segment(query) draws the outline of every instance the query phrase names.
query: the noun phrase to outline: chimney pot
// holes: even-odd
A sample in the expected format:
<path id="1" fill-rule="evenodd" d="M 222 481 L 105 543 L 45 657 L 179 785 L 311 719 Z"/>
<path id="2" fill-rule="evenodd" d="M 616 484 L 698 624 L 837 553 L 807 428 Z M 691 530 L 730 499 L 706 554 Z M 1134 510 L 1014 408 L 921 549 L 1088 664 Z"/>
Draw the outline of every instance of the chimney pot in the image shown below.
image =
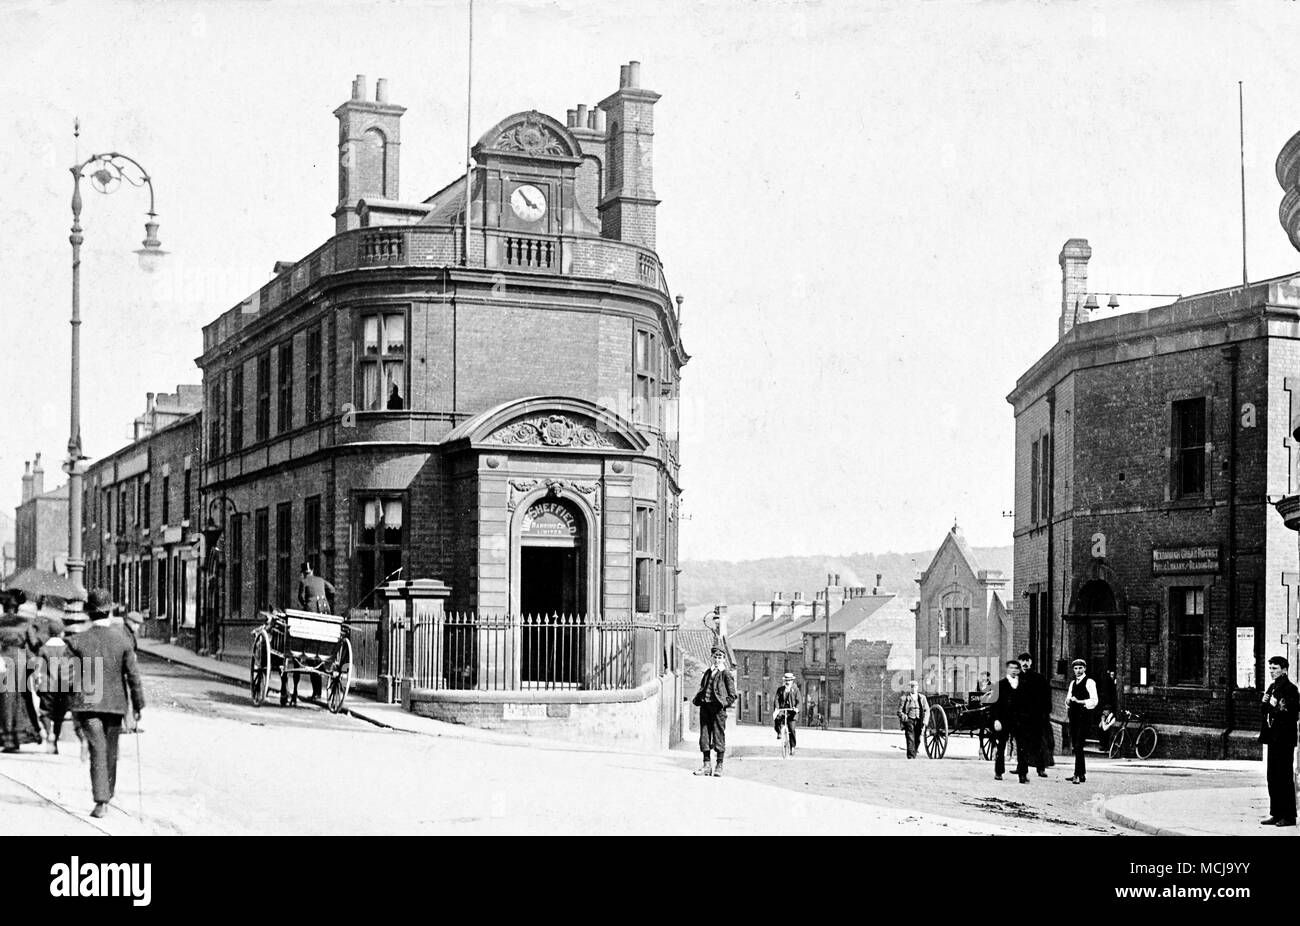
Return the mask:
<path id="1" fill-rule="evenodd" d="M 367 80 L 366 76 L 362 74 L 358 74 L 353 85 L 353 99 L 359 101 L 364 101 L 367 95 Z"/>
<path id="2" fill-rule="evenodd" d="M 586 104 L 578 104 L 576 112 L 576 126 L 580 128 L 585 126 L 587 122 L 587 116 L 588 112 Z"/>
<path id="3" fill-rule="evenodd" d="M 833 574 L 828 573 L 826 581 L 827 586 L 831 586 L 833 583 Z"/>
<path id="4" fill-rule="evenodd" d="M 378 103 L 388 103 L 388 96 L 387 92 L 388 88 L 386 78 L 378 78 L 376 82 L 375 95 L 375 101 Z"/>
<path id="5" fill-rule="evenodd" d="M 834 586 L 838 587 L 840 584 L 840 574 L 834 574 Z"/>
<path id="6" fill-rule="evenodd" d="M 575 127 L 577 124 L 577 113 L 576 109 L 568 109 L 566 113 L 566 125 L 570 127 Z"/>
<path id="7" fill-rule="evenodd" d="M 630 61 L 628 67 L 629 88 L 639 88 L 640 84 L 640 61 Z"/>
<path id="8" fill-rule="evenodd" d="M 606 114 L 603 109 L 593 108 L 593 116 L 594 122 L 592 126 L 596 131 L 602 133 L 606 132 L 607 127 L 606 122 Z"/>
<path id="9" fill-rule="evenodd" d="M 620 66 L 620 81 L 619 85 L 621 89 L 629 87 L 629 65 Z"/>
<path id="10" fill-rule="evenodd" d="M 882 574 L 876 574 L 876 586 L 881 586 L 883 577 Z"/>

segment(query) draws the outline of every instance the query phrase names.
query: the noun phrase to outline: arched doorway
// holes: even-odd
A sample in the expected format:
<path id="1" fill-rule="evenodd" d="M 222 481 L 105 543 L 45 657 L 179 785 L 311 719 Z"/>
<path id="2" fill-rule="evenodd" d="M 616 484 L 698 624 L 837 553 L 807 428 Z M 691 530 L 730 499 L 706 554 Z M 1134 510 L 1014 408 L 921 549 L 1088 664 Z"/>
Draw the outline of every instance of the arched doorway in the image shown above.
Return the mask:
<path id="1" fill-rule="evenodd" d="M 1124 607 L 1112 584 L 1097 570 L 1094 574 L 1083 579 L 1076 590 L 1071 611 L 1067 616 L 1069 624 L 1067 640 L 1071 651 L 1065 655 L 1067 662 L 1075 658 L 1082 658 L 1088 663 L 1088 674 L 1101 679 L 1108 671 L 1115 670 L 1120 678 L 1124 677 L 1126 657 L 1126 624 Z"/>
<path id="2" fill-rule="evenodd" d="M 534 501 L 524 512 L 519 522 L 519 612 L 521 621 L 520 680 L 522 684 L 549 687 L 581 684 L 586 660 L 588 535 L 585 516 L 571 501 L 553 497 Z"/>

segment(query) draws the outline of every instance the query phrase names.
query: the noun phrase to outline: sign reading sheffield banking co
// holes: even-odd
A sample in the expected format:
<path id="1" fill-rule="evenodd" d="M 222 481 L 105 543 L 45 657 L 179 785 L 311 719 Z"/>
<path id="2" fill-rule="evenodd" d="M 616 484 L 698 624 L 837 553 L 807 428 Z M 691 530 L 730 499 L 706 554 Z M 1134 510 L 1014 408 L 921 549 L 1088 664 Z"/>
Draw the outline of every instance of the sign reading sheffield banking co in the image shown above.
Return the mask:
<path id="1" fill-rule="evenodd" d="M 1214 574 L 1220 573 L 1221 559 L 1221 548 L 1216 546 L 1152 548 L 1152 572 L 1154 576 L 1167 575 Z"/>

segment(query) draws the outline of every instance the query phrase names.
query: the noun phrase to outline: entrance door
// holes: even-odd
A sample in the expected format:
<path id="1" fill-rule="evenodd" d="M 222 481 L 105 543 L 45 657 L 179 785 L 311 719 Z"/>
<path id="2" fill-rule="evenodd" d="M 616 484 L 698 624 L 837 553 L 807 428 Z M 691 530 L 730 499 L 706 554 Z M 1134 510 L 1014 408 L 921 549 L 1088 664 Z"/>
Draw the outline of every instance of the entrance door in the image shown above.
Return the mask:
<path id="1" fill-rule="evenodd" d="M 521 614 L 528 616 L 573 615 L 579 613 L 577 571 L 577 552 L 575 548 L 523 546 L 521 550 Z"/>
<path id="2" fill-rule="evenodd" d="M 569 687 L 582 685 L 586 663 L 586 533 L 582 516 L 562 500 L 548 500 L 535 503 L 525 514 L 520 528 L 519 595 L 521 626 L 520 655 L 520 677 L 523 684 L 539 687 Z"/>

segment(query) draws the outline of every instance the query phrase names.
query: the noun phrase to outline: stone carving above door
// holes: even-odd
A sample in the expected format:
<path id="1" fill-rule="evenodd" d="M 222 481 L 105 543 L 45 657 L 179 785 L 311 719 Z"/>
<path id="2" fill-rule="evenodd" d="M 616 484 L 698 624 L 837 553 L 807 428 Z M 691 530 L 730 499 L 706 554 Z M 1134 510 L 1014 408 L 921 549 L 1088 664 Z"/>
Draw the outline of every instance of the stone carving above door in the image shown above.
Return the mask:
<path id="1" fill-rule="evenodd" d="M 521 499 L 542 485 L 546 485 L 547 495 L 559 497 L 563 491 L 567 490 L 586 499 L 596 513 L 601 511 L 601 497 L 599 484 L 592 482 L 580 482 L 555 478 L 543 479 L 513 479 L 509 481 L 510 489 L 508 501 L 508 511 L 515 511 Z"/>
<path id="2" fill-rule="evenodd" d="M 490 434 L 486 442 L 499 444 L 572 448 L 601 448 L 620 449 L 620 447 L 590 419 L 585 420 L 560 414 L 534 416 L 516 421 Z"/>

